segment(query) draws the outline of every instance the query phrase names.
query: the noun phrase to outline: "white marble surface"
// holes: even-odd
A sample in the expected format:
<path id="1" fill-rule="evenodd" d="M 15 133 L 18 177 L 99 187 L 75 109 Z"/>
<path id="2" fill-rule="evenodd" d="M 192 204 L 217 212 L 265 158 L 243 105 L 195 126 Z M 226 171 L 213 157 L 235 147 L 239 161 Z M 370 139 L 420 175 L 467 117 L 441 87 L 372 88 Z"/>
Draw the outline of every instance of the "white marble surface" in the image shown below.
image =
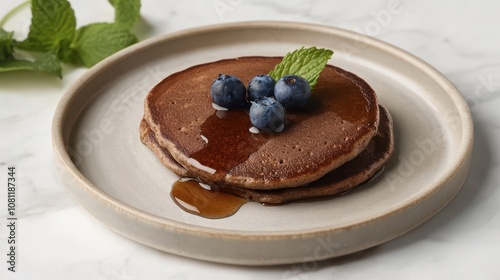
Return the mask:
<path id="1" fill-rule="evenodd" d="M 154 250 L 116 234 L 79 207 L 56 178 L 50 136 L 50 126 L 57 103 L 67 88 L 87 70 L 82 68 L 65 67 L 63 80 L 41 74 L 23 73 L 0 73 L 0 255 L 0 279 L 106 279 L 121 280 L 150 279 L 445 279 L 500 279 L 499 257 L 500 241 L 500 153 L 498 147 L 500 140 L 500 37 L 498 30 L 500 2 L 491 0 L 473 1 L 421 1 L 399 0 L 353 1 L 301 0 L 281 1 L 235 0 L 186 1 L 143 0 L 142 22 L 135 27 L 141 39 L 191 27 L 226 22 L 249 20 L 280 20 L 310 22 L 345 28 L 373 36 L 407 50 L 433 65 L 450 79 L 460 90 L 470 105 L 475 125 L 475 143 L 470 174 L 459 194 L 445 209 L 423 225 L 396 240 L 360 253 L 307 266 L 299 264 L 270 267 L 245 267 L 222 265 L 187 259 Z M 18 230 L 17 273 L 7 272 L 6 184 L 7 180 L 6 167 L 17 166 L 18 188 Z M 113 11 L 105 0 L 72 1 L 79 25 L 100 20 L 113 20 Z M 4 28 L 16 31 L 21 36 L 28 34 L 29 14 L 26 10 L 8 22 Z M 0 0 L 0 17 L 22 0 Z"/>

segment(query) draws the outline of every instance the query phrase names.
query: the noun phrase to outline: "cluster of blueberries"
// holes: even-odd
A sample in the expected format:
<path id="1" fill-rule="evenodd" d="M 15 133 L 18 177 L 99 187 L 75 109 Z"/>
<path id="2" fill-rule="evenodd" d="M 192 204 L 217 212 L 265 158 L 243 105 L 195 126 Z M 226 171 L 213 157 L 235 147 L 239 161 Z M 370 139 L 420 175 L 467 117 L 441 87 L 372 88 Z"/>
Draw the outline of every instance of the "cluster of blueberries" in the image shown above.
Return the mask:
<path id="1" fill-rule="evenodd" d="M 218 78 L 214 81 L 211 87 L 211 97 L 213 102 L 222 107 L 229 109 L 245 108 L 250 101 L 251 105 L 249 111 L 251 123 L 258 129 L 268 129 L 275 132 L 280 132 L 284 129 L 285 113 L 285 109 L 290 109 L 294 110 L 303 108 L 307 103 L 311 94 L 311 88 L 307 80 L 299 76 L 293 75 L 285 75 L 276 82 L 270 75 L 258 75 L 251 80 L 248 86 L 248 100 L 247 97 L 247 91 L 242 81 L 238 77 L 223 74 L 219 74 Z"/>

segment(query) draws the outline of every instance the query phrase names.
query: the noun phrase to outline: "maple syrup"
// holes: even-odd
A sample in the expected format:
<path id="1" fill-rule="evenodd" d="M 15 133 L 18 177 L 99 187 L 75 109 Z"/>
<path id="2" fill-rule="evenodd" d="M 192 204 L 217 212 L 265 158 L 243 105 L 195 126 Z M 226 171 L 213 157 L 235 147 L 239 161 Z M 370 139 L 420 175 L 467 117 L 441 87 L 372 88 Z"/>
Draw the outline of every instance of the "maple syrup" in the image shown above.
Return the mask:
<path id="1" fill-rule="evenodd" d="M 170 195 L 174 201 L 180 208 L 189 213 L 200 216 L 205 218 L 216 219 L 228 217 L 236 213 L 241 206 L 245 204 L 248 200 L 233 195 L 221 192 L 193 179 L 180 179 L 173 184 Z"/>
<path id="2" fill-rule="evenodd" d="M 190 158 L 197 160 L 200 164 L 216 171 L 215 176 L 224 177 L 230 169 L 244 161 L 271 137 L 267 134 L 263 133 L 257 134 L 250 133 L 248 129 L 252 126 L 247 110 L 239 109 L 240 110 L 222 111 L 216 111 L 201 125 L 201 134 L 207 140 L 204 148 L 190 155 Z"/>

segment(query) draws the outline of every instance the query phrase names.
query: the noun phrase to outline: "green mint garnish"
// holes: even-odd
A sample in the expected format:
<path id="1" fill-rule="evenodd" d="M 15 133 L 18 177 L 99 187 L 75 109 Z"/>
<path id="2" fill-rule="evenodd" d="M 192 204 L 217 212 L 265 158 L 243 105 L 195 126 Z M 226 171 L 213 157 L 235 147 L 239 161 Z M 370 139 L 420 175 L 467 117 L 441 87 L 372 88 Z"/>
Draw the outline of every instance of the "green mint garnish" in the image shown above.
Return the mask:
<path id="1" fill-rule="evenodd" d="M 137 42 L 139 40 L 129 31 L 140 16 L 140 0 L 109 0 L 115 9 L 115 23 L 94 23 L 76 29 L 76 20 L 74 12 L 68 0 L 31 0 L 20 5 L 7 14 L 0 22 L 0 72 L 23 70 L 41 71 L 61 77 L 61 62 L 90 67 L 110 55 L 124 48 Z M 24 41 L 18 42 L 13 39 L 13 33 L 5 31 L 2 26 L 13 14 L 31 2 L 32 19 L 28 36 Z M 37 60 L 26 59 L 20 54 L 15 53 L 16 48 L 43 54 L 35 56 L 42 58 Z"/>
<path id="2" fill-rule="evenodd" d="M 317 83 L 319 77 L 326 64 L 333 54 L 333 51 L 323 48 L 319 49 L 315 47 L 305 48 L 301 48 L 287 54 L 282 60 L 269 74 L 272 77 L 277 81 L 282 77 L 286 75 L 295 75 L 300 76 L 307 80 L 312 90 Z"/>

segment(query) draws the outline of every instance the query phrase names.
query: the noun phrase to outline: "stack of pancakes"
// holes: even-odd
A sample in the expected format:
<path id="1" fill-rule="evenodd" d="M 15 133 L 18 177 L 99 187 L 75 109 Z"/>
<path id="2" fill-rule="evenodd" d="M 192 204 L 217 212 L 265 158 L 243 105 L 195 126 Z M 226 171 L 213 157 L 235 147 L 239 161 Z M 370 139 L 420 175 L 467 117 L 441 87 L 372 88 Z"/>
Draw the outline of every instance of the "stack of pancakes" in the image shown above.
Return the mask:
<path id="1" fill-rule="evenodd" d="M 140 126 L 141 141 L 151 149 L 164 165 L 179 176 L 197 179 L 220 191 L 234 194 L 252 201 L 275 204 L 304 198 L 328 196 L 349 190 L 374 176 L 385 164 L 394 151 L 392 120 L 388 110 L 378 104 L 376 94 L 366 82 L 354 74 L 330 65 L 323 70 L 306 108 L 287 112 L 285 129 L 280 133 L 263 132 L 256 134 L 248 131 L 252 127 L 247 109 L 220 111 L 213 108 L 210 93 L 210 86 L 219 73 L 237 76 L 246 84 L 256 75 L 268 73 L 282 59 L 273 57 L 245 57 L 219 61 L 195 66 L 167 77 L 152 89 L 145 100 L 145 114 Z"/>

